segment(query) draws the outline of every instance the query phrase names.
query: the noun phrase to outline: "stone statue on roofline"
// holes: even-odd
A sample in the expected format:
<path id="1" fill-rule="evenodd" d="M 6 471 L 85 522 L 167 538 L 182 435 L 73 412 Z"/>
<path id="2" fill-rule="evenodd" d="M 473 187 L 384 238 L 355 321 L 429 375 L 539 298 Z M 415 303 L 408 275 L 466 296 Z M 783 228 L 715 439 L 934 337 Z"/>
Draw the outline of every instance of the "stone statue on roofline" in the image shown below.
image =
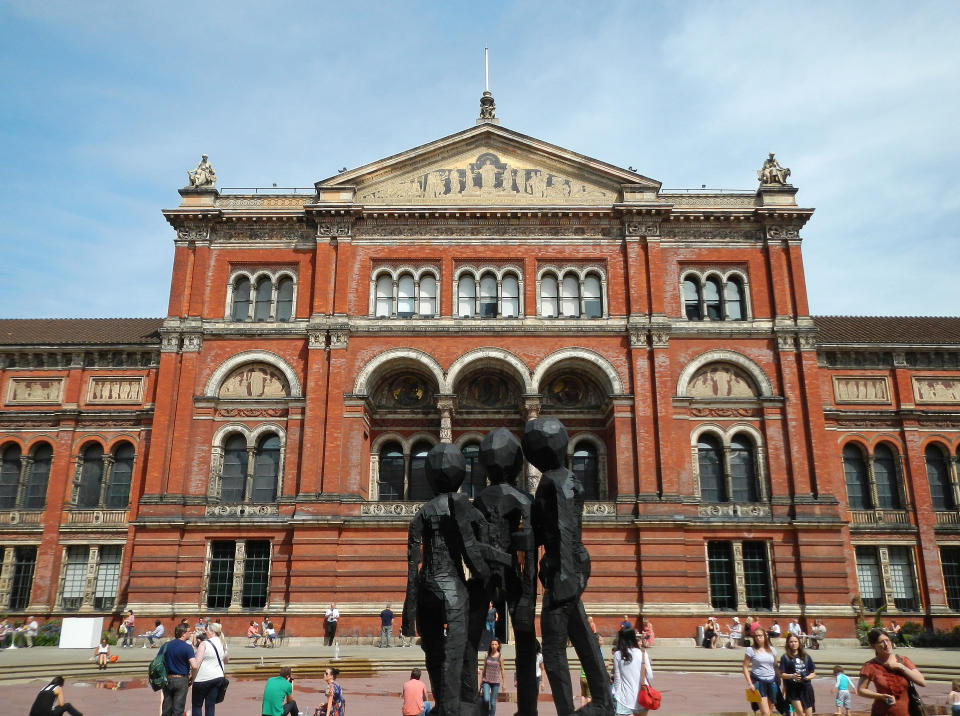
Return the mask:
<path id="1" fill-rule="evenodd" d="M 189 187 L 196 189 L 211 189 L 215 188 L 216 176 L 214 169 L 208 160 L 208 155 L 203 154 L 200 161 L 194 170 L 188 171 L 189 183 Z"/>
<path id="2" fill-rule="evenodd" d="M 764 185 L 786 185 L 791 172 L 789 168 L 783 168 L 775 158 L 774 152 L 770 152 L 761 169 L 757 172 L 760 183 Z"/>

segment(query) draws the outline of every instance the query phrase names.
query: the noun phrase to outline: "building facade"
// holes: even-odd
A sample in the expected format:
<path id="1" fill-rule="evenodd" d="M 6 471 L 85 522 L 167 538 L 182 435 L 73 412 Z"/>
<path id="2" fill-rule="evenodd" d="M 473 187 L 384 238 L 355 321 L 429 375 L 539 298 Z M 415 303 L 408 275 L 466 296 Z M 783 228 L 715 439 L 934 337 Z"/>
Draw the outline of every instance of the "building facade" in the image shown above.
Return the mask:
<path id="1" fill-rule="evenodd" d="M 587 492 L 583 532 L 594 566 L 585 602 L 600 623 L 612 627 L 626 614 L 650 617 L 664 636 L 690 636 L 707 613 L 821 617 L 834 635 L 852 635 L 856 615 L 883 607 L 900 619 L 947 627 L 960 616 L 960 522 L 957 459 L 960 442 L 960 319 L 811 317 L 807 305 L 799 232 L 811 216 L 771 154 L 756 192 L 662 191 L 660 182 L 500 127 L 491 114 L 470 129 L 325 180 L 308 191 L 218 192 L 206 172 L 181 191 L 180 206 L 163 212 L 175 233 L 175 257 L 166 319 L 0 320 L 0 604 L 11 615 L 119 614 L 128 607 L 149 618 L 217 614 L 232 631 L 265 612 L 295 635 L 320 635 L 323 609 L 336 600 L 346 633 L 373 634 L 384 602 L 400 605 L 406 582 L 406 523 L 428 494 L 422 457 L 439 440 L 461 446 L 471 470 L 463 489 L 473 493 L 485 484 L 476 456 L 480 438 L 495 426 L 518 431 L 537 415 L 560 417 L 570 431 L 569 460 Z M 528 467 L 522 480 L 532 492 L 539 476 Z"/>

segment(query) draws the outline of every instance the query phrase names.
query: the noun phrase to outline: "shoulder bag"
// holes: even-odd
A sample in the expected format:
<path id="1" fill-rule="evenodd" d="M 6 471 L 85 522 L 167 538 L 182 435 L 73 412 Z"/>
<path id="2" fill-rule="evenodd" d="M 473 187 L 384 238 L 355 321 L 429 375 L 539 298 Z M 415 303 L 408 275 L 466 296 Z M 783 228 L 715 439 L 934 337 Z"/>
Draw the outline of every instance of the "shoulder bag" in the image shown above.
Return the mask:
<path id="1" fill-rule="evenodd" d="M 647 711 L 659 709 L 661 704 L 661 693 L 646 683 L 646 667 L 648 662 L 645 650 L 641 650 L 641 684 L 638 692 L 637 703 L 640 708 Z"/>
<path id="2" fill-rule="evenodd" d="M 909 716 L 929 716 L 926 708 L 917 690 L 915 683 L 910 679 L 904 676 L 908 683 L 907 693 L 908 695 L 908 708 Z M 902 660 L 898 655 L 897 660 L 900 664 L 904 664 Z"/>
<path id="3" fill-rule="evenodd" d="M 206 643 L 213 649 L 216 656 L 222 672 L 224 672 L 215 703 L 222 703 L 225 698 L 230 681 L 225 675 L 222 662 L 217 649 L 209 639 Z"/>

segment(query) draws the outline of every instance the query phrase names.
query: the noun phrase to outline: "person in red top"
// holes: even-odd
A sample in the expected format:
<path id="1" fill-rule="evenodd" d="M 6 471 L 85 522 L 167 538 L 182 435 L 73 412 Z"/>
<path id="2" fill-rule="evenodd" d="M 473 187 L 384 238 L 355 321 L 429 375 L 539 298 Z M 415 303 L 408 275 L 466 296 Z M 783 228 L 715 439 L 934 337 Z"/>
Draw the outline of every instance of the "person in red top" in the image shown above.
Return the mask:
<path id="1" fill-rule="evenodd" d="M 431 704 L 426 700 L 427 696 L 427 691 L 425 686 L 420 679 L 422 671 L 418 668 L 414 668 L 411 673 L 411 678 L 402 686 L 402 716 L 425 716 L 431 711 Z"/>
<path id="2" fill-rule="evenodd" d="M 926 685 L 924 676 L 908 658 L 894 655 L 894 648 L 889 636 L 881 629 L 872 629 L 868 635 L 868 642 L 875 650 L 875 657 L 862 666 L 857 685 L 857 695 L 874 700 L 871 712 L 872 716 L 909 716 L 909 704 L 908 687 L 911 682 L 922 687 Z"/>

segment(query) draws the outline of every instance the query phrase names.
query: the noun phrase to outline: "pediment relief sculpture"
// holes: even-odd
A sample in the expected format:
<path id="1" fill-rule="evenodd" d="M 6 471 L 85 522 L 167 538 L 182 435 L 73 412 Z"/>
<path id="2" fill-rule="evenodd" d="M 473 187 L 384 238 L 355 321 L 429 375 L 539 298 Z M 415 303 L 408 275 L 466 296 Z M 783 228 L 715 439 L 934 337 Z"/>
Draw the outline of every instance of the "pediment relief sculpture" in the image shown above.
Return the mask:
<path id="1" fill-rule="evenodd" d="M 711 363 L 698 370 L 689 383 L 687 393 L 689 397 L 705 399 L 726 398 L 756 398 L 758 393 L 751 378 L 743 371 L 729 363 Z"/>
<path id="2" fill-rule="evenodd" d="M 388 179 L 380 183 L 358 189 L 357 201 L 367 204 L 388 203 L 468 204 L 472 203 L 523 204 L 599 204 L 614 202 L 618 196 L 615 191 L 538 164 L 530 158 L 504 157 L 489 151 L 478 154 L 463 155 L 446 163 Z"/>
<path id="3" fill-rule="evenodd" d="M 289 391 L 285 377 L 277 368 L 265 363 L 250 363 L 237 368 L 223 381 L 218 394 L 221 399 L 271 399 L 288 397 Z"/>
<path id="4" fill-rule="evenodd" d="M 432 409 L 435 389 L 424 377 L 416 373 L 402 373 L 385 380 L 373 393 L 373 404 L 379 408 L 399 410 L 413 410 Z"/>

